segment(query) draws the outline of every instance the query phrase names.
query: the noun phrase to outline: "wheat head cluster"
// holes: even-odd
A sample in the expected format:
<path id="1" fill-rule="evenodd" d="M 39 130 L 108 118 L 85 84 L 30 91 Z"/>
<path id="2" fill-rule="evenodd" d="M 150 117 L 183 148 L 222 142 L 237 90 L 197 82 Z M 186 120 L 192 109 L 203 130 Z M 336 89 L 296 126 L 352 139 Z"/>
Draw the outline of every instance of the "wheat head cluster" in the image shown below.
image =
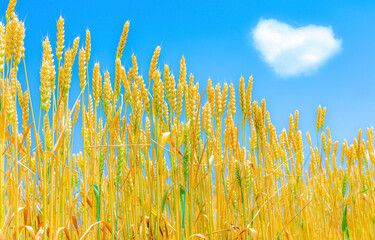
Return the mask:
<path id="1" fill-rule="evenodd" d="M 60 17 L 57 22 L 57 42 L 52 44 L 46 36 L 43 41 L 43 55 L 40 67 L 40 106 L 33 106 L 31 101 L 39 96 L 30 96 L 25 59 L 25 26 L 15 13 L 16 0 L 10 0 L 5 17 L 5 22 L 0 25 L 0 239 L 272 239 L 375 239 L 374 182 L 374 156 L 373 128 L 367 129 L 367 140 L 362 136 L 362 129 L 350 145 L 345 139 L 338 154 L 338 142 L 333 142 L 329 128 L 324 126 L 326 109 L 318 107 L 316 130 L 317 141 L 313 144 L 308 131 L 305 135 L 298 129 L 299 111 L 289 116 L 289 126 L 278 134 L 272 122 L 264 98 L 260 103 L 252 99 L 252 77 L 247 81 L 241 77 L 238 89 L 232 84 L 213 84 L 209 78 L 204 89 L 200 88 L 193 75 L 188 75 L 184 57 L 181 58 L 177 79 L 167 65 L 161 66 L 158 62 L 161 47 L 155 49 L 147 76 L 141 76 L 135 54 L 131 55 L 131 66 L 122 66 L 123 53 L 129 29 L 129 22 L 125 22 L 117 49 L 114 73 L 103 72 L 99 63 L 90 62 L 91 50 L 91 34 L 87 29 L 84 43 L 77 37 L 70 48 L 65 47 L 64 19 Z M 72 152 L 74 133 L 82 137 L 81 152 Z M 77 97 L 70 93 L 71 81 L 79 83 L 81 91 Z M 39 116 L 34 116 L 34 111 L 39 109 Z M 78 74 L 72 70 L 78 66 Z"/>

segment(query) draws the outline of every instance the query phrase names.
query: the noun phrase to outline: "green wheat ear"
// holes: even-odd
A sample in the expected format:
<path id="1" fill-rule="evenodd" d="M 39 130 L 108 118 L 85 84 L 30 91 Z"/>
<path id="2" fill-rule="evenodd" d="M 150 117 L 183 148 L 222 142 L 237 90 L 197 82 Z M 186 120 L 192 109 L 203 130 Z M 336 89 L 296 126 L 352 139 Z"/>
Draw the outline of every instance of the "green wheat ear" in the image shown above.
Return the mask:
<path id="1" fill-rule="evenodd" d="M 348 176 L 346 172 L 345 173 L 343 178 L 342 193 L 342 197 L 345 198 L 347 186 L 347 180 Z"/>
<path id="2" fill-rule="evenodd" d="M 185 181 L 187 181 L 189 173 L 189 151 L 187 148 L 183 157 L 183 170 Z"/>
<path id="3" fill-rule="evenodd" d="M 100 152 L 99 163 L 99 177 L 100 181 L 102 180 L 104 168 L 104 164 L 105 156 L 103 151 L 101 148 Z"/>
<path id="4" fill-rule="evenodd" d="M 241 172 L 240 171 L 240 164 L 237 160 L 236 162 L 235 167 L 235 174 L 237 182 L 240 188 L 242 188 Z"/>
<path id="5" fill-rule="evenodd" d="M 116 183 L 118 187 L 120 179 L 121 178 L 123 162 L 124 158 L 123 153 L 123 147 L 120 141 L 119 145 L 120 145 L 118 148 L 118 159 L 116 175 Z"/>

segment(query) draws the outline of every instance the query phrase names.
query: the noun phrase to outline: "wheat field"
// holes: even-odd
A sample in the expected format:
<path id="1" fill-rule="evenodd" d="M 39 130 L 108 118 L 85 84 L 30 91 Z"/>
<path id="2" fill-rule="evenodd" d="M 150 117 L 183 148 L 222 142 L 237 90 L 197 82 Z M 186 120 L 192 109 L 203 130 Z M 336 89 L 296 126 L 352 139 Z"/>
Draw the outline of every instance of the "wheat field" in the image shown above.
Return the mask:
<path id="1" fill-rule="evenodd" d="M 339 141 L 333 142 L 329 128 L 324 125 L 326 109 L 319 106 L 317 111 L 316 132 L 310 133 L 319 139 L 314 144 L 309 133 L 303 133 L 298 129 L 299 111 L 289 116 L 289 126 L 278 134 L 272 122 L 264 98 L 260 103 L 252 99 L 252 75 L 246 80 L 241 77 L 239 87 L 226 83 L 213 86 L 210 78 L 202 89 L 192 75 L 188 75 L 184 57 L 181 58 L 178 77 L 173 75 L 168 65 L 161 66 L 157 63 L 162 48 L 156 46 L 147 76 L 140 76 L 136 56 L 131 56 L 131 66 L 126 68 L 121 64 L 130 24 L 126 22 L 117 48 L 114 73 L 102 72 L 100 62 L 91 62 L 91 35 L 88 29 L 84 41 L 77 36 L 70 49 L 64 46 L 64 20 L 61 16 L 57 22 L 57 42 L 52 44 L 46 36 L 43 41 L 43 56 L 40 66 L 25 66 L 25 26 L 15 13 L 16 0 L 10 0 L 5 16 L 5 22 L 0 24 L 0 239 L 252 239 L 375 239 L 374 182 L 374 170 L 375 158 L 372 128 L 367 129 L 367 139 L 362 136 L 362 129 L 351 143 L 343 140 L 342 151 L 338 152 Z M 31 96 L 26 68 L 40 68 L 40 96 Z M 72 152 L 74 133 L 82 138 L 81 153 Z M 78 82 L 81 90 L 79 97 L 69 94 L 72 81 Z M 23 87 L 17 77 L 21 71 L 25 77 Z M 40 97 L 40 106 L 33 105 L 33 100 Z M 78 67 L 78 75 L 73 74 L 74 67 Z M 68 105 L 69 99 L 74 99 L 74 104 Z"/>

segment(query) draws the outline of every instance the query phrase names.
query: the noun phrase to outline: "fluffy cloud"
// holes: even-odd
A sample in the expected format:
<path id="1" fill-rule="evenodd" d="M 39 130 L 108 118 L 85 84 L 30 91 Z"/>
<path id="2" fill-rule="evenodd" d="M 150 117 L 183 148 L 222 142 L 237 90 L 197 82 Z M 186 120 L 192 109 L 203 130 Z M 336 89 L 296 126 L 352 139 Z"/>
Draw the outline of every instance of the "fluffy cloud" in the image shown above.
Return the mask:
<path id="1" fill-rule="evenodd" d="M 264 59 L 274 70 L 278 74 L 285 77 L 298 75 L 304 73 L 308 73 L 315 70 L 341 49 L 342 40 L 334 38 L 334 34 L 331 27 L 326 27 L 314 25 L 310 25 L 302 27 L 295 28 L 285 23 L 277 21 L 273 19 L 261 19 L 252 31 L 252 35 L 255 47 L 261 54 Z"/>

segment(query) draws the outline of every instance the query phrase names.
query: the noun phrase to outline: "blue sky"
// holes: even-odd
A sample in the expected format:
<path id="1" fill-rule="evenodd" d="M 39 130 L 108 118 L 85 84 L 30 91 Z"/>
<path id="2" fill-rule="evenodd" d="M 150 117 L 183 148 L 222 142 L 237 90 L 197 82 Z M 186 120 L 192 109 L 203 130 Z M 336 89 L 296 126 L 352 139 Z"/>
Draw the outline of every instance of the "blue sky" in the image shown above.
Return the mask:
<path id="1" fill-rule="evenodd" d="M 280 133 L 282 128 L 287 128 L 289 114 L 298 109 L 300 113 L 300 128 L 305 136 L 306 131 L 314 132 L 318 104 L 327 107 L 326 125 L 330 127 L 334 140 L 342 141 L 345 137 L 350 143 L 357 135 L 359 127 L 365 130 L 375 123 L 375 66 L 375 13 L 375 1 L 359 1 L 354 5 L 344 1 L 178 1 L 98 1 L 48 0 L 35 1 L 18 0 L 16 11 L 21 19 L 25 20 L 26 32 L 26 58 L 28 74 L 32 87 L 31 91 L 34 106 L 39 106 L 39 72 L 42 56 L 42 41 L 45 36 L 49 36 L 54 49 L 56 38 L 56 22 L 61 14 L 65 20 L 66 46 L 71 46 L 74 38 L 79 35 L 83 44 L 86 28 L 90 29 L 92 40 L 92 53 L 89 67 L 91 73 L 94 61 L 99 61 L 103 70 L 109 69 L 113 76 L 116 50 L 124 22 L 130 20 L 130 29 L 123 60 L 125 67 L 129 69 L 132 52 L 136 55 L 141 73 L 146 76 L 153 51 L 158 44 L 162 47 L 159 69 L 165 64 L 170 65 L 174 75 L 178 76 L 180 57 L 185 55 L 188 73 L 192 71 L 202 90 L 208 78 L 211 78 L 214 84 L 228 82 L 238 84 L 241 74 L 247 79 L 252 73 L 254 78 L 253 99 L 258 100 L 265 98 L 274 124 Z M 288 24 L 295 28 L 311 25 L 331 27 L 335 38 L 341 39 L 340 50 L 321 66 L 311 73 L 285 77 L 276 73 L 255 47 L 251 32 L 261 19 L 271 19 Z M 78 74 L 73 77 L 71 94 L 77 97 L 79 89 Z M 0 9 L 4 16 L 8 1 L 0 1 Z"/>

